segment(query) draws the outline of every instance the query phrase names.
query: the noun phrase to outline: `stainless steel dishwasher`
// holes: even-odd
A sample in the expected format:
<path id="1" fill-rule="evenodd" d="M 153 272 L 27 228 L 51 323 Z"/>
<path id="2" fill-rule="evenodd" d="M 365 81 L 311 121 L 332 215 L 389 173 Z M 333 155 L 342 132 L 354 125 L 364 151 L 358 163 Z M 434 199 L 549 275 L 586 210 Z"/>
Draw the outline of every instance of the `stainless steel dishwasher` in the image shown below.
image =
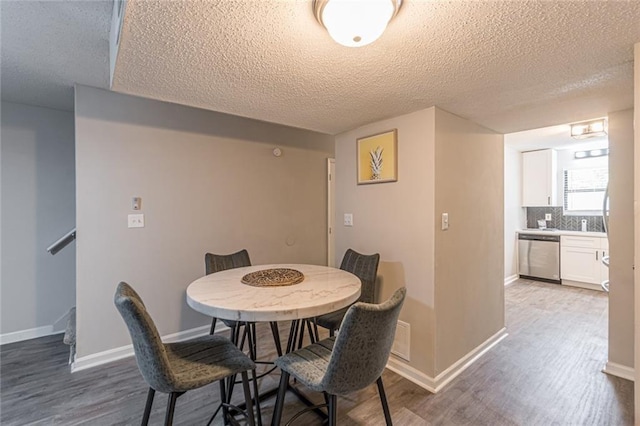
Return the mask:
<path id="1" fill-rule="evenodd" d="M 560 235 L 544 235 L 520 233 L 518 237 L 518 253 L 519 273 L 520 277 L 560 284 Z"/>

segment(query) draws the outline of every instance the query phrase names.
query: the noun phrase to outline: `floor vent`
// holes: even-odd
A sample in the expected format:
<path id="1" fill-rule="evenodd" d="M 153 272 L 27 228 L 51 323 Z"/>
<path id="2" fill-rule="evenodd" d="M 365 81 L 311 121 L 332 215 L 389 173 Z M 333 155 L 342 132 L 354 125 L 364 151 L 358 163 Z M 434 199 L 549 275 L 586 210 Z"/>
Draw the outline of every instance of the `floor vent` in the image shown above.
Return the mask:
<path id="1" fill-rule="evenodd" d="M 391 352 L 395 355 L 410 362 L 410 324 L 402 321 L 398 320 L 397 324 L 395 337 Z"/>

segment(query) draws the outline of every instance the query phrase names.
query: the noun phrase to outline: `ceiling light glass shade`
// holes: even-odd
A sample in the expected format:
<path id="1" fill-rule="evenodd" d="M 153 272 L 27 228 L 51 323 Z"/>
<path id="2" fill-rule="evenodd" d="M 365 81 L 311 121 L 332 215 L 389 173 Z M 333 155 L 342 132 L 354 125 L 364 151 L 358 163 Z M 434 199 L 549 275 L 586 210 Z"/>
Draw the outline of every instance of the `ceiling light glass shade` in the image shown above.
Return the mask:
<path id="1" fill-rule="evenodd" d="M 382 35 L 391 19 L 395 16 L 401 4 L 401 0 L 314 0 L 314 11 L 317 19 L 327 30 L 332 38 L 339 44 L 349 47 L 360 47 L 370 44 Z"/>
<path id="2" fill-rule="evenodd" d="M 573 124 L 571 126 L 571 136 L 576 139 L 583 139 L 592 137 L 603 136 L 607 135 L 606 123 L 606 119 L 600 119 L 592 121 Z"/>

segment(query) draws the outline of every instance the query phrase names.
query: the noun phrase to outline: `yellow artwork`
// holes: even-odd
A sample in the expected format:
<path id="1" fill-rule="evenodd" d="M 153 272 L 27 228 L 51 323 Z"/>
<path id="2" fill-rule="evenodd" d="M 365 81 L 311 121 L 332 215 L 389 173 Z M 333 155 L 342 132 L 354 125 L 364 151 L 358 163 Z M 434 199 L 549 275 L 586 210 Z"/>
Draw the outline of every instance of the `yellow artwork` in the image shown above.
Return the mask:
<path id="1" fill-rule="evenodd" d="M 397 129 L 378 134 L 358 139 L 357 142 L 357 184 L 366 184 L 388 182 L 393 182 L 397 181 Z"/>

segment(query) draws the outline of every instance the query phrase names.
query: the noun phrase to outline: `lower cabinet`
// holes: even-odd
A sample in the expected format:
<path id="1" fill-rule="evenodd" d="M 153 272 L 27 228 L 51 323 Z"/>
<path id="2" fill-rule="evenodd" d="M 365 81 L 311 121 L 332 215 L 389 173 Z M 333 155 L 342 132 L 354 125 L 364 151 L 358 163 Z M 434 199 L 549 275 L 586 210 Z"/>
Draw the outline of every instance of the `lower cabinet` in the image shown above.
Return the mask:
<path id="1" fill-rule="evenodd" d="M 585 287 L 599 289 L 602 282 L 608 279 L 609 270 L 602 262 L 602 257 L 608 255 L 608 242 L 607 238 L 591 237 L 567 236 L 561 236 L 561 277 L 563 284 L 570 285 L 584 286 L 583 284 L 591 284 Z"/>

